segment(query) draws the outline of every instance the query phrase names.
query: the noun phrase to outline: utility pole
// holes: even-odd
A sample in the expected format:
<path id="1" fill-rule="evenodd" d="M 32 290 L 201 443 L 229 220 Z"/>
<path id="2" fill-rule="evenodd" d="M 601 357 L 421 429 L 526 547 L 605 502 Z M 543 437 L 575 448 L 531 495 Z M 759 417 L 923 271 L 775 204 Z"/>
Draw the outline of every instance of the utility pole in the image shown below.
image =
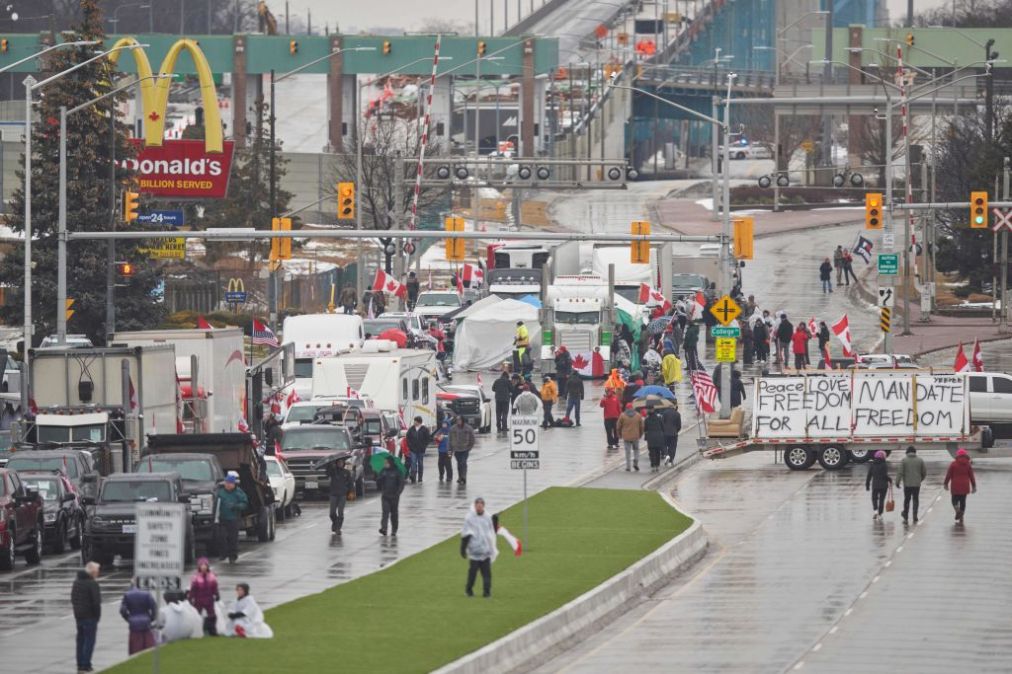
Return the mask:
<path id="1" fill-rule="evenodd" d="M 985 138 L 988 143 L 993 142 L 993 108 L 994 102 L 993 77 L 987 77 L 985 84 Z M 996 41 L 992 38 L 985 43 L 985 61 L 992 61 L 992 56 L 991 48 Z M 997 54 L 993 54 L 994 58 L 997 58 Z"/>
<path id="2" fill-rule="evenodd" d="M 1008 227 L 1003 227 L 1000 234 L 1001 266 L 1001 308 L 999 328 L 999 333 L 1008 333 L 1008 305 L 1007 301 L 1008 291 Z M 1010 195 L 1010 158 L 1006 156 L 1003 160 L 1003 200 L 1008 202 Z"/>

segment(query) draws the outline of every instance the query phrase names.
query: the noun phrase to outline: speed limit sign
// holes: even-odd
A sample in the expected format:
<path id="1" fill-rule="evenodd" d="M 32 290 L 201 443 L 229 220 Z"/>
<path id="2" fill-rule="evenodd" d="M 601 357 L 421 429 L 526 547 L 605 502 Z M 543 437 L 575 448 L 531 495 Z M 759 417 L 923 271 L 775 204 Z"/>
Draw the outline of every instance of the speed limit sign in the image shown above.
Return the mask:
<path id="1" fill-rule="evenodd" d="M 540 421 L 537 416 L 521 415 L 511 415 L 510 420 L 510 467 L 515 470 L 534 469 L 540 469 Z"/>

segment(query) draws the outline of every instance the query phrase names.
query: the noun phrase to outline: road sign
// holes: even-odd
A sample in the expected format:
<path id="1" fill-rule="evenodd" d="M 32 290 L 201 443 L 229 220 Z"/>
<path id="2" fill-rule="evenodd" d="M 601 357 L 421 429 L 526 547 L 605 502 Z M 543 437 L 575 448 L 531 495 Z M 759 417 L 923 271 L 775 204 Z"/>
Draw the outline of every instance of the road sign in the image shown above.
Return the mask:
<path id="1" fill-rule="evenodd" d="M 733 326 L 714 326 L 710 331 L 711 335 L 716 338 L 736 338 L 740 337 L 740 328 Z"/>
<path id="2" fill-rule="evenodd" d="M 142 214 L 139 214 L 136 220 L 137 223 L 162 225 L 167 225 L 175 227 L 179 227 L 185 225 L 185 215 L 183 210 L 157 210 Z"/>
<path id="3" fill-rule="evenodd" d="M 887 333 L 891 332 L 891 315 L 892 309 L 884 307 L 880 309 L 880 328 L 882 332 Z"/>
<path id="4" fill-rule="evenodd" d="M 993 232 L 998 232 L 1005 228 L 1012 232 L 1012 209 L 995 207 L 991 210 L 994 216 L 994 223 L 992 226 Z"/>
<path id="5" fill-rule="evenodd" d="M 734 363 L 736 359 L 736 338 L 732 337 L 717 337 L 715 340 L 715 346 L 716 360 L 720 362 Z"/>
<path id="6" fill-rule="evenodd" d="M 730 296 L 726 295 L 716 301 L 716 302 L 710 309 L 711 312 L 723 326 L 728 326 L 742 312 L 739 306 Z"/>
<path id="7" fill-rule="evenodd" d="M 878 287 L 878 306 L 881 308 L 893 308 L 895 297 L 894 288 L 890 287 Z"/>
<path id="8" fill-rule="evenodd" d="M 882 245 L 883 249 L 888 250 L 893 250 L 895 246 L 895 235 L 890 232 L 884 232 L 882 236 Z"/>
<path id="9" fill-rule="evenodd" d="M 143 253 L 147 255 L 150 259 L 185 259 L 186 241 L 184 238 L 175 238 L 171 239 L 162 239 L 158 247 L 138 249 Z"/>
<path id="10" fill-rule="evenodd" d="M 898 274 L 899 258 L 899 254 L 895 253 L 889 254 L 883 254 L 879 253 L 877 258 L 878 262 L 877 266 L 879 275 L 892 275 L 894 276 Z"/>
<path id="11" fill-rule="evenodd" d="M 154 579 L 146 582 L 152 582 L 160 586 L 179 586 L 184 570 L 184 553 L 187 520 L 189 513 L 189 505 L 180 503 L 137 503 L 136 507 L 137 529 L 135 534 L 134 575 L 139 579 Z"/>
<path id="12" fill-rule="evenodd" d="M 540 419 L 536 416 L 513 414 L 510 419 L 510 436 L 511 468 L 523 467 L 514 465 L 518 460 L 533 460 L 537 462 L 540 446 Z"/>

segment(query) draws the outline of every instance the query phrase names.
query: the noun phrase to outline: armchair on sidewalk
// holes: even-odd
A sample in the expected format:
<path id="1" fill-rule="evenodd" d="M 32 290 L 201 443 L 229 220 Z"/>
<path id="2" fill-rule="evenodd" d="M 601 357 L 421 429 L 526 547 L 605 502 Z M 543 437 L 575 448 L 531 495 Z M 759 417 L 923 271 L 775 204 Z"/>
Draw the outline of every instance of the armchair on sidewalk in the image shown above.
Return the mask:
<path id="1" fill-rule="evenodd" d="M 716 415 L 710 416 L 707 420 L 708 437 L 735 438 L 743 437 L 745 413 L 742 407 L 737 407 L 732 410 L 731 415 L 729 419 L 721 419 Z"/>

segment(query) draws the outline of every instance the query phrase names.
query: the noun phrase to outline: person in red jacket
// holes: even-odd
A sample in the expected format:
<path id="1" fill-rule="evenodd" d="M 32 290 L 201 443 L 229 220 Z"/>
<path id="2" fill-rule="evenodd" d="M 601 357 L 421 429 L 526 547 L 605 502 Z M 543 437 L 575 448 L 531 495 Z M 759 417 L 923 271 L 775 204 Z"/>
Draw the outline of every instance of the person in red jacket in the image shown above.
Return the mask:
<path id="1" fill-rule="evenodd" d="M 791 338 L 792 344 L 792 350 L 795 360 L 795 368 L 799 370 L 804 369 L 807 363 L 807 344 L 810 336 L 800 321 L 797 327 Z"/>
<path id="2" fill-rule="evenodd" d="M 951 501 L 955 511 L 955 521 L 962 523 L 965 513 L 967 494 L 976 492 L 976 482 L 969 455 L 965 449 L 959 449 L 955 458 L 950 465 L 945 476 L 943 487 L 951 492 Z"/>
<path id="3" fill-rule="evenodd" d="M 616 394 L 614 389 L 609 387 L 605 389 L 605 394 L 600 402 L 600 406 L 603 410 L 604 424 L 607 438 L 608 448 L 610 449 L 618 447 L 618 443 L 617 422 L 622 410 L 621 405 L 621 401 Z"/>

